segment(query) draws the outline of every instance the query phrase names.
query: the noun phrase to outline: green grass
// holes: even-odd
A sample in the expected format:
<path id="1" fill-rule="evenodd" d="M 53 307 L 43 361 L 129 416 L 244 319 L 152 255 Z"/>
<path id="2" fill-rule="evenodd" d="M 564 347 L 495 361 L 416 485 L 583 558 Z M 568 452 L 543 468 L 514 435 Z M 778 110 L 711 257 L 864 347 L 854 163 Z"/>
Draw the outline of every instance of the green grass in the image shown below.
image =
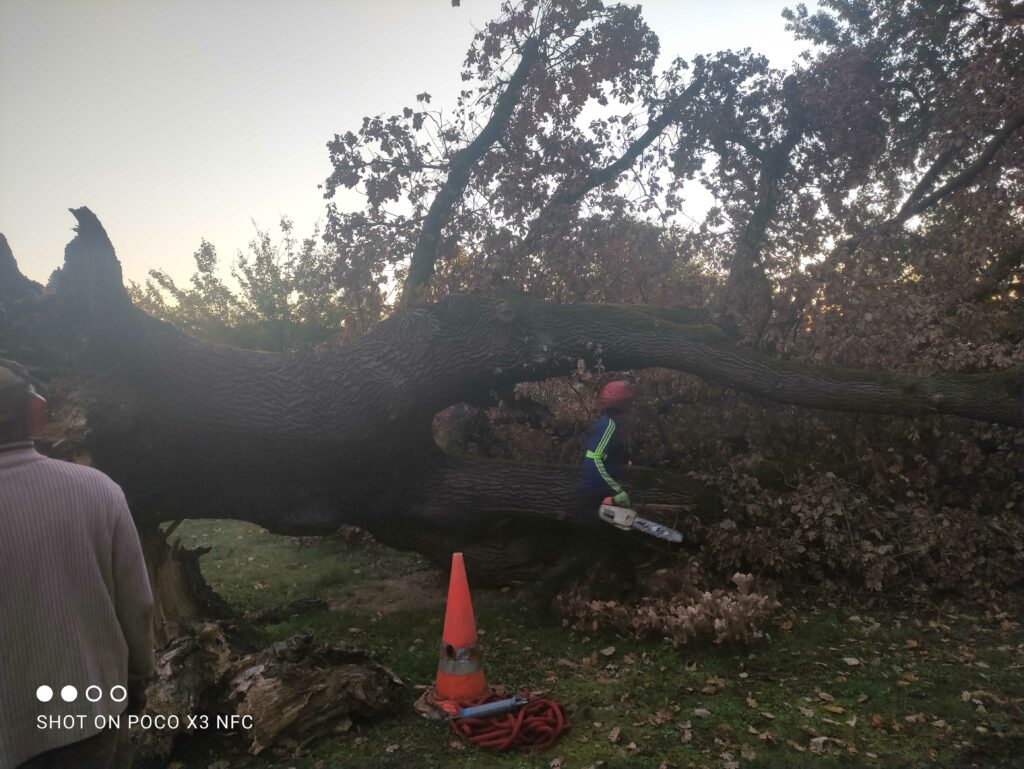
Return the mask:
<path id="1" fill-rule="evenodd" d="M 278 537 L 245 523 L 188 521 L 178 529 L 186 545 L 212 547 L 201 563 L 209 583 L 231 603 L 246 610 L 273 606 L 308 595 L 326 599 L 331 608 L 265 627 L 268 641 L 306 630 L 322 641 L 348 640 L 370 649 L 411 685 L 397 692 L 392 715 L 362 723 L 345 735 L 322 739 L 294 757 L 246 756 L 242 745 L 214 735 L 186 746 L 177 760 L 188 769 L 226 760 L 229 767 L 319 769 L 351 767 L 548 767 L 557 756 L 565 769 L 630 767 L 691 766 L 790 767 L 1013 765 L 1024 753 L 1021 710 L 1024 694 L 1024 647 L 1019 624 L 1006 614 L 873 612 L 822 603 L 791 606 L 765 643 L 749 648 L 702 647 L 674 649 L 658 640 L 639 641 L 604 631 L 588 635 L 539 617 L 525 591 L 475 591 L 473 595 L 489 682 L 544 690 L 570 708 L 574 727 L 552 750 L 534 754 L 495 755 L 460 744 L 446 725 L 424 721 L 410 707 L 420 692 L 412 686 L 431 684 L 436 666 L 446 579 L 417 556 L 392 551 L 370 542 Z M 818 753 L 815 737 L 827 737 Z M 618 742 L 608 739 L 618 727 Z"/>

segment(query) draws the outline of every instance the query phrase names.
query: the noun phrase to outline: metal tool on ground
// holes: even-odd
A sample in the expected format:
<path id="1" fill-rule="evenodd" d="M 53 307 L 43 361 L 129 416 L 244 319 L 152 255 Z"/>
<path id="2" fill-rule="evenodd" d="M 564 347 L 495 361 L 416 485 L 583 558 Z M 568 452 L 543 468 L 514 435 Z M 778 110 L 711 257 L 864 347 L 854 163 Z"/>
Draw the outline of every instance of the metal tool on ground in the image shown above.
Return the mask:
<path id="1" fill-rule="evenodd" d="M 683 537 L 679 531 L 639 516 L 636 511 L 629 508 L 619 507 L 611 504 L 611 497 L 606 497 L 598 510 L 600 519 L 622 530 L 636 530 L 653 537 L 674 543 L 682 543 Z"/>
<path id="2" fill-rule="evenodd" d="M 515 696 L 479 705 L 462 708 L 457 714 L 450 718 L 456 719 L 475 718 L 486 718 L 514 711 L 530 702 L 527 698 Z"/>

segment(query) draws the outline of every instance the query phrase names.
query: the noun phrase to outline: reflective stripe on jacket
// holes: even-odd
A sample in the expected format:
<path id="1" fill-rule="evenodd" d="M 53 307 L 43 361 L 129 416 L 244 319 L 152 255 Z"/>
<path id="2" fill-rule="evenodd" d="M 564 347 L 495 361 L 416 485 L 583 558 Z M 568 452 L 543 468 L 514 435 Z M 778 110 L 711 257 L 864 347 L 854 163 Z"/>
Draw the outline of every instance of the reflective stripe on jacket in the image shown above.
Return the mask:
<path id="1" fill-rule="evenodd" d="M 592 426 L 587 436 L 581 479 L 581 485 L 585 494 L 602 497 L 616 495 L 624 490 L 615 478 L 620 475 L 626 459 L 625 443 L 622 438 L 621 431 L 612 417 L 604 413 Z"/>

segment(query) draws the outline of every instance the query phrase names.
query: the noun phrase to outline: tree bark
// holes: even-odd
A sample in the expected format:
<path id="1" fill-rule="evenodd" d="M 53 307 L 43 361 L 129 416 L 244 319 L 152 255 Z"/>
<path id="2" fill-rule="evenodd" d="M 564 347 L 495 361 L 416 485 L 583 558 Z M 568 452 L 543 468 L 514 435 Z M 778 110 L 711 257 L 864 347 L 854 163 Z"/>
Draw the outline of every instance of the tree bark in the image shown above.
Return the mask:
<path id="1" fill-rule="evenodd" d="M 328 532 L 345 523 L 361 526 L 392 546 L 417 550 L 442 563 L 453 549 L 463 548 L 478 577 L 492 581 L 527 579 L 564 544 L 566 529 L 594 516 L 580 516 L 572 468 L 522 465 L 451 457 L 436 447 L 431 429 L 432 415 L 455 402 L 480 402 L 494 389 L 568 373 L 580 359 L 612 369 L 670 367 L 774 401 L 818 408 L 910 415 L 948 414 L 1020 427 L 1024 373 L 910 375 L 829 369 L 779 361 L 744 349 L 714 326 L 687 324 L 685 313 L 639 306 L 555 305 L 523 296 L 497 300 L 457 295 L 437 304 L 405 309 L 354 343 L 317 353 L 259 353 L 202 343 L 132 307 L 121 281 L 120 268 L 103 228 L 88 209 L 77 209 L 78 231 L 47 291 L 6 303 L 0 316 L 0 354 L 22 361 L 50 379 L 55 429 L 47 444 L 52 453 L 92 462 L 122 485 L 140 525 L 183 518 L 242 518 L 283 533 Z M 653 484 L 644 493 L 648 502 L 678 506 L 700 519 L 715 517 L 715 498 L 700 483 L 684 478 Z"/>

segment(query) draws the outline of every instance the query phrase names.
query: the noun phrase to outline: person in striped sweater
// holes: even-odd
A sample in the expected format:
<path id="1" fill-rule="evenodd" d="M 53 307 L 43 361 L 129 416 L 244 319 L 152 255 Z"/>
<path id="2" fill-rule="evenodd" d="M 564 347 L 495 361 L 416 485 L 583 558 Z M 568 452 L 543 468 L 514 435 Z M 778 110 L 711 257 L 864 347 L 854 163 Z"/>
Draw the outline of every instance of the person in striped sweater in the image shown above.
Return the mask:
<path id="1" fill-rule="evenodd" d="M 153 672 L 152 595 L 139 538 L 122 491 L 109 477 L 91 468 L 45 457 L 36 451 L 31 440 L 45 420 L 45 402 L 37 393 L 27 372 L 17 363 L 0 359 L 0 538 L 0 769 L 119 769 L 131 766 L 131 751 L 124 729 L 103 728 L 111 718 L 144 708 L 145 683 Z"/>

